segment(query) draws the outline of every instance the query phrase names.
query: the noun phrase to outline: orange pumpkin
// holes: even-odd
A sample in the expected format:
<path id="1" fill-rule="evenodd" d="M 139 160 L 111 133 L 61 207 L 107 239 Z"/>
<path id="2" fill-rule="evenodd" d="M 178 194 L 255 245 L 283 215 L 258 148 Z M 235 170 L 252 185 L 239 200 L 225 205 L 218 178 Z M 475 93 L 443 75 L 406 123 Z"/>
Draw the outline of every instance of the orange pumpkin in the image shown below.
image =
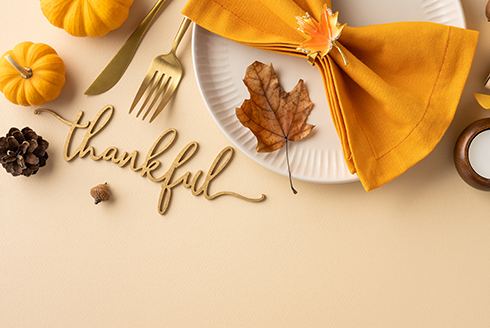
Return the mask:
<path id="1" fill-rule="evenodd" d="M 127 19 L 133 0 L 40 0 L 41 8 L 42 12 L 49 22 L 55 26 L 63 29 L 73 36 L 82 37 L 88 36 L 91 37 L 100 37 L 121 26 L 123 22 Z"/>
<path id="2" fill-rule="evenodd" d="M 65 75 L 66 69 L 63 61 L 52 47 L 42 43 L 23 42 L 13 47 L 15 49 L 5 52 L 0 60 L 0 90 L 10 102 L 24 106 L 38 106 L 53 100 L 58 97 L 65 82 Z"/>

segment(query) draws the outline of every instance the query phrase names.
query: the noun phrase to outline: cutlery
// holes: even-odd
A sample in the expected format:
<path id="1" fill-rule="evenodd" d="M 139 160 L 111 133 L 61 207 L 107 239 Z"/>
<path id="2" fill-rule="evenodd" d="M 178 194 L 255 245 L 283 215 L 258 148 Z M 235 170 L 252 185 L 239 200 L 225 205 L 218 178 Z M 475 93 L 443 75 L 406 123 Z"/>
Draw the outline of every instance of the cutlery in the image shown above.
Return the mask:
<path id="1" fill-rule="evenodd" d="M 136 116 L 137 118 L 151 99 L 154 98 L 143 116 L 142 120 L 144 120 L 158 100 L 161 100 L 155 112 L 152 116 L 149 122 L 151 123 L 163 109 L 173 95 L 178 86 L 183 75 L 183 68 L 175 53 L 179 44 L 192 21 L 185 17 L 181 24 L 173 43 L 172 47 L 169 53 L 157 56 L 153 60 L 149 68 L 137 93 L 129 111 L 130 114 L 138 103 L 147 90 L 148 92 L 147 97 Z"/>
<path id="2" fill-rule="evenodd" d="M 129 65 L 136 51 L 148 28 L 163 5 L 168 0 L 158 0 L 157 2 L 137 28 L 127 40 L 117 53 L 98 76 L 87 89 L 84 94 L 89 95 L 96 95 L 104 92 L 112 88 L 120 79 Z"/>

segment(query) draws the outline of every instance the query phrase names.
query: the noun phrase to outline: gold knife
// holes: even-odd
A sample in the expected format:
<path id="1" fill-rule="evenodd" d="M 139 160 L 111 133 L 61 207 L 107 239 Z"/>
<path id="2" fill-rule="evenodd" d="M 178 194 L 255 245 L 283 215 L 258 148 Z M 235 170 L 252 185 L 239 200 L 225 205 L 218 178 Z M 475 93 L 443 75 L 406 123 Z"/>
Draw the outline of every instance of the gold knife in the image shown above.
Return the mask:
<path id="1" fill-rule="evenodd" d="M 86 95 L 96 95 L 105 92 L 114 86 L 122 76 L 129 65 L 136 51 L 148 28 L 163 5 L 168 0 L 158 0 L 157 2 L 148 14 L 128 39 L 118 52 L 87 89 L 84 93 Z"/>

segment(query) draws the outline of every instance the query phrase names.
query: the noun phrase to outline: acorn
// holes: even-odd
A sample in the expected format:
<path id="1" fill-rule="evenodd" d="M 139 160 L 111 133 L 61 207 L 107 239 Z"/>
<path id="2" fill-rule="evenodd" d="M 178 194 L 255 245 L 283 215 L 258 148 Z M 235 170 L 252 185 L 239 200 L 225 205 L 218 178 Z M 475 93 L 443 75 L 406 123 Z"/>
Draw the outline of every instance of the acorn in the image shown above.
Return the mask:
<path id="1" fill-rule="evenodd" d="M 90 191 L 91 196 L 95 199 L 95 203 L 96 205 L 100 202 L 102 202 L 110 200 L 110 192 L 106 182 L 105 184 L 100 184 L 92 188 Z"/>

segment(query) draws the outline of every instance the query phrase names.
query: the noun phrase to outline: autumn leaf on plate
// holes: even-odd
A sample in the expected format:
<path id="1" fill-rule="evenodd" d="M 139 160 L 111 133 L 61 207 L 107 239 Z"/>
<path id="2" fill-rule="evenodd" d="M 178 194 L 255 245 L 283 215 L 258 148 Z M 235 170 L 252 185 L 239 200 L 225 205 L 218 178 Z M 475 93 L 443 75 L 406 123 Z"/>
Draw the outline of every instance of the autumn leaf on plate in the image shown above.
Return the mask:
<path id="1" fill-rule="evenodd" d="M 304 17 L 297 16 L 296 18 L 299 25 L 298 31 L 299 30 L 310 37 L 310 38 L 303 41 L 297 49 L 308 54 L 320 54 L 322 57 L 329 53 L 333 46 L 334 46 L 338 49 L 342 56 L 346 65 L 348 64 L 344 54 L 335 42 L 340 36 L 343 29 L 346 24 L 340 25 L 338 22 L 338 12 L 334 14 L 325 4 L 320 18 L 320 22 L 318 22 L 307 13 Z"/>
<path id="2" fill-rule="evenodd" d="M 296 192 L 292 185 L 287 142 L 304 139 L 315 126 L 305 123 L 314 105 L 310 100 L 303 80 L 300 80 L 290 93 L 285 92 L 280 84 L 272 65 L 268 66 L 257 61 L 247 68 L 244 82 L 250 93 L 250 99 L 245 100 L 241 106 L 235 110 L 238 120 L 253 133 L 257 139 L 256 152 L 272 152 L 281 148 L 286 145 L 286 156 L 291 186 L 294 193 Z"/>

